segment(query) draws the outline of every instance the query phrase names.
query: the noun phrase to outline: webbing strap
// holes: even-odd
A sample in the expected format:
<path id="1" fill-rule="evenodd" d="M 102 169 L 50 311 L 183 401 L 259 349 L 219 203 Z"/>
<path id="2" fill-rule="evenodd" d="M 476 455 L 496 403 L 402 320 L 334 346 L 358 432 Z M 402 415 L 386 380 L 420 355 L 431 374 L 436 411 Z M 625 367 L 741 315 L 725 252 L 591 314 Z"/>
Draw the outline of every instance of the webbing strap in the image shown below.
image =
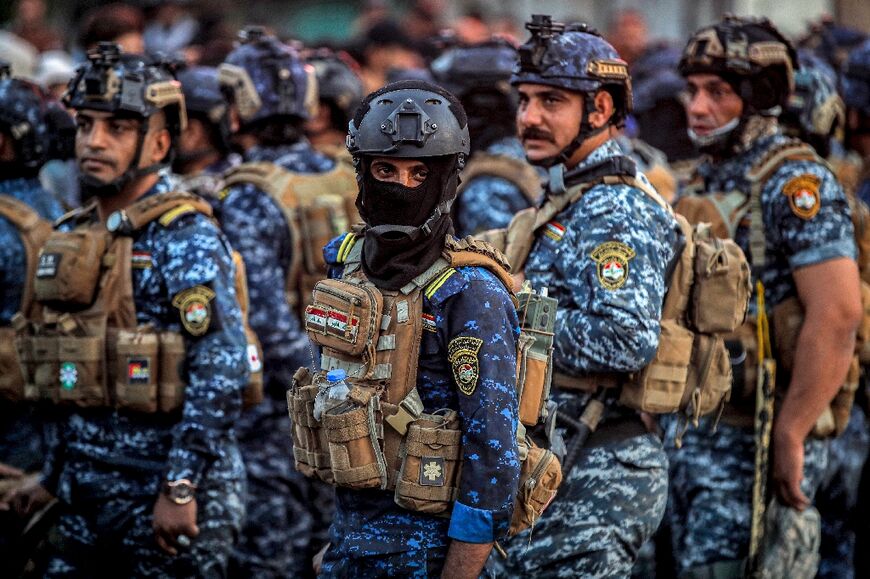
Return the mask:
<path id="1" fill-rule="evenodd" d="M 398 480 L 396 484 L 396 493 L 404 497 L 421 500 L 429 500 L 447 502 L 452 502 L 456 500 L 457 490 L 455 487 L 445 486 L 425 486 L 402 480 Z"/>
<path id="2" fill-rule="evenodd" d="M 399 403 L 396 414 L 386 417 L 385 421 L 400 434 L 404 436 L 408 429 L 409 424 L 417 419 L 422 415 L 424 408 L 418 391 L 415 386 Z"/>

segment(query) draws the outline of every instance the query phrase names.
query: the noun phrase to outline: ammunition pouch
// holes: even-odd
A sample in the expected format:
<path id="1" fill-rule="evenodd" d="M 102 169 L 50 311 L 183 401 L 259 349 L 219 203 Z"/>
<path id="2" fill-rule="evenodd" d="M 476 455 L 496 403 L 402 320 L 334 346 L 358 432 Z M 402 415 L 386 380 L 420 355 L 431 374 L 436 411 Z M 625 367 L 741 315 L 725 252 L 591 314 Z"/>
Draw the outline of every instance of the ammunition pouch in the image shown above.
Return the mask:
<path id="1" fill-rule="evenodd" d="M 25 396 L 24 387 L 25 382 L 23 376 L 15 340 L 16 331 L 11 327 L 0 327 L 0 399 L 15 402 L 23 400 Z"/>
<path id="2" fill-rule="evenodd" d="M 42 304 L 64 310 L 82 309 L 92 304 L 95 298 L 102 271 L 103 260 L 110 242 L 110 236 L 105 230 L 91 228 L 69 232 L 54 231 L 49 237 L 40 253 L 34 283 L 36 300 Z"/>
<path id="3" fill-rule="evenodd" d="M 562 480 L 562 467 L 555 454 L 549 450 L 538 447 L 531 440 L 527 439 L 526 443 L 528 447 L 526 459 L 522 462 L 517 497 L 508 534 L 512 536 L 534 526 L 537 521 L 555 497 Z"/>

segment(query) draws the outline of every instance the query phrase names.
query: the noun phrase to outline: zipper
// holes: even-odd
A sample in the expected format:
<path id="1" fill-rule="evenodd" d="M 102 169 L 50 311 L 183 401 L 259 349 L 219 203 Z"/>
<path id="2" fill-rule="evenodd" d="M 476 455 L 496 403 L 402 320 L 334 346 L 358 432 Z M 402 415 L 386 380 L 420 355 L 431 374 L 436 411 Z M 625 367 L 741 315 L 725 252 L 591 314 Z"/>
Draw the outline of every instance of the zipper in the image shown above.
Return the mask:
<path id="1" fill-rule="evenodd" d="M 526 480 L 525 486 L 529 489 L 530 493 L 537 485 L 539 477 L 540 477 L 552 461 L 554 454 L 550 450 L 545 450 L 545 453 L 538 465 L 535 468 L 527 481 Z"/>
<path id="2" fill-rule="evenodd" d="M 352 294 L 327 286 L 327 285 L 318 283 L 316 287 L 316 291 L 321 292 L 346 301 L 352 305 L 357 306 L 361 305 L 360 298 Z"/>

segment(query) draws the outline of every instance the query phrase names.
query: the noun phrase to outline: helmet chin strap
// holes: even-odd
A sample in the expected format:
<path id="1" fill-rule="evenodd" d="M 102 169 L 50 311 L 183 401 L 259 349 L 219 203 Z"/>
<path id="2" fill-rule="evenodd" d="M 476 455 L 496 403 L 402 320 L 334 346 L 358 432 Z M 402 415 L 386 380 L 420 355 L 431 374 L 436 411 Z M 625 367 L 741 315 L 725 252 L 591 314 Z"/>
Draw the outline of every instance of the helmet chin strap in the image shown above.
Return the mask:
<path id="1" fill-rule="evenodd" d="M 106 198 L 120 194 L 131 182 L 140 177 L 157 172 L 166 167 L 170 164 L 171 153 L 161 162 L 144 167 L 138 167 L 141 157 L 145 137 L 148 131 L 148 122 L 146 118 L 140 125 L 135 153 L 126 170 L 119 176 L 112 181 L 106 182 L 84 173 L 80 174 L 79 181 L 82 191 L 87 196 L 94 196 Z"/>

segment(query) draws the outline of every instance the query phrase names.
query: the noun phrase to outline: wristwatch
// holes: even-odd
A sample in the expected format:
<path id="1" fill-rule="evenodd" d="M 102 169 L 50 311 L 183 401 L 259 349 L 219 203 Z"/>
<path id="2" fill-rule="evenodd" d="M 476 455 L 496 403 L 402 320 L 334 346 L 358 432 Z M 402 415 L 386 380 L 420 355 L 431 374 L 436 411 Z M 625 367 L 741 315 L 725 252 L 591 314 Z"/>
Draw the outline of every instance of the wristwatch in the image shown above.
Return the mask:
<path id="1" fill-rule="evenodd" d="M 184 505 L 191 502 L 194 498 L 195 493 L 197 486 L 187 479 L 180 479 L 173 481 L 167 481 L 163 483 L 162 493 L 174 503 L 180 505 Z"/>

